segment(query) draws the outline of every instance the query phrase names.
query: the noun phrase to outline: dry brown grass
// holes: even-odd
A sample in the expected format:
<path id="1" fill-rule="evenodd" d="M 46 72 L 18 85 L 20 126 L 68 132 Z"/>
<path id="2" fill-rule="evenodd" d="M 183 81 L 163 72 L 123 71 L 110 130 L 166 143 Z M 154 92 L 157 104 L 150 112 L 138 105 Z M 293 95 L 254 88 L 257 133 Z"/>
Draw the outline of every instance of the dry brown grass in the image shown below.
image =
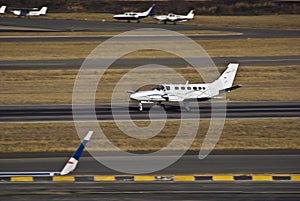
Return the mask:
<path id="1" fill-rule="evenodd" d="M 196 42 L 204 48 L 211 57 L 232 57 L 255 56 L 274 56 L 295 55 L 299 55 L 300 51 L 299 45 L 295 45 L 300 43 L 300 38 L 283 38 L 269 39 L 248 39 L 226 40 L 197 40 Z M 102 41 L 81 41 L 77 42 L 1 42 L 0 45 L 5 48 L 0 48 L 0 60 L 39 60 L 72 59 L 86 58 L 93 49 L 99 45 Z M 175 56 L 165 52 L 147 50 L 149 51 L 138 51 L 127 55 L 123 58 L 171 58 Z"/>
<path id="2" fill-rule="evenodd" d="M 45 60 L 67 59 L 86 58 L 91 51 L 100 43 L 98 42 L 22 42 L 24 43 L 16 42 L 4 42 L 0 45 L 7 48 L 0 48 L 0 55 L 1 60 Z"/>
<path id="3" fill-rule="evenodd" d="M 262 15 L 258 16 L 196 16 L 195 21 L 190 22 L 201 26 L 210 26 L 231 27 L 237 27 L 256 28 L 260 28 L 283 29 L 299 29 L 300 25 L 300 15 Z"/>
<path id="4" fill-rule="evenodd" d="M 212 57 L 241 57 L 246 56 L 244 57 L 259 56 L 274 56 L 295 55 L 299 55 L 300 51 L 300 46 L 295 44 L 300 44 L 300 38 L 267 38 L 263 39 L 257 38 L 252 38 L 250 39 L 224 40 L 202 41 L 197 41 L 208 53 Z"/>
<path id="5" fill-rule="evenodd" d="M 72 101 L 72 91 L 77 72 L 76 70 L 0 70 L 0 91 L 1 89 L 0 104 L 70 104 Z M 298 65 L 294 66 L 285 66 L 265 67 L 241 66 L 238 71 L 235 83 L 243 85 L 243 88 L 234 91 L 226 95 L 229 100 L 236 101 L 295 100 L 300 100 L 299 86 L 300 67 Z M 97 103 L 110 103 L 112 91 L 121 77 L 129 71 L 129 69 L 109 69 L 104 75 L 101 80 L 101 88 L 98 89 L 96 100 Z M 175 69 L 191 83 L 202 83 L 201 78 L 197 74 L 194 69 L 185 67 Z M 148 77 L 157 77 L 157 71 L 147 68 L 141 76 Z M 119 98 L 119 102 L 126 102 L 128 99 L 128 94 L 124 90 L 120 90 Z M 132 90 L 132 80 L 129 80 L 123 84 L 124 89 Z M 223 71 L 224 67 L 218 70 Z M 165 72 L 160 71 L 161 75 Z M 158 84 L 156 82 L 152 84 Z M 168 77 L 167 73 L 165 76 Z"/>
<path id="6" fill-rule="evenodd" d="M 300 129 L 299 119 L 264 119 L 260 120 L 248 119 L 246 120 L 227 120 L 221 137 L 216 147 L 217 150 L 242 150 L 265 149 L 300 149 L 299 129 Z M 74 127 L 73 123 L 2 123 L 0 126 L 0 152 L 45 152 L 74 151 L 79 144 L 79 140 Z M 169 142 L 173 140 L 175 134 L 177 133 L 178 121 L 167 122 L 164 130 L 156 136 L 150 139 L 144 140 L 132 138 L 124 134 L 112 123 L 101 123 L 101 127 L 111 142 L 112 142 L 120 148 L 127 151 L 154 151 L 166 146 Z M 200 128 L 197 136 L 190 149 L 194 151 L 199 150 L 208 128 L 209 121 L 201 121 Z M 104 144 L 99 145 L 94 150 L 109 151 Z M 141 127 L 148 122 L 137 122 Z M 97 134 L 92 137 L 97 140 Z M 178 149 L 182 148 L 179 142 Z"/>

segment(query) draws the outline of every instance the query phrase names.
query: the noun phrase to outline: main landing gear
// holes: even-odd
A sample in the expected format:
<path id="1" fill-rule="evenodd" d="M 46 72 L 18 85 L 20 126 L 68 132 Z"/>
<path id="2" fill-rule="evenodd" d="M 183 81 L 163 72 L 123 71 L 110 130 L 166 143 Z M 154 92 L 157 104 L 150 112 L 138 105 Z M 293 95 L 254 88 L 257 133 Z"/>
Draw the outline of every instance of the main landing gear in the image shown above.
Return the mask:
<path id="1" fill-rule="evenodd" d="M 191 110 L 190 105 L 189 107 L 189 102 L 183 102 L 184 106 L 183 104 L 185 111 L 190 112 Z M 138 103 L 139 111 L 143 111 L 143 104 L 140 102 Z M 157 105 L 165 109 L 166 109 L 164 104 L 163 104 L 160 102 L 158 102 Z"/>
<path id="2" fill-rule="evenodd" d="M 183 102 L 184 106 L 184 109 L 188 112 L 192 111 L 191 110 L 190 105 L 189 107 L 189 102 Z"/>

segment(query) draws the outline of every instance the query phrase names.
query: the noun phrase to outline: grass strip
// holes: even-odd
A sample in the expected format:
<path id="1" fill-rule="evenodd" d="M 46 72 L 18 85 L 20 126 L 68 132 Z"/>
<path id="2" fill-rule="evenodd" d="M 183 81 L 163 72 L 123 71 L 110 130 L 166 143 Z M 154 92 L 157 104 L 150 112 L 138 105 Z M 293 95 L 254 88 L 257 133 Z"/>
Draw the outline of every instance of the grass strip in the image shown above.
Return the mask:
<path id="1" fill-rule="evenodd" d="M 215 149 L 218 150 L 245 150 L 288 149 L 300 149 L 299 129 L 300 129 L 299 119 L 251 119 L 241 120 L 226 120 L 226 122 L 221 137 Z M 67 151 L 72 152 L 78 146 L 79 140 L 73 123 L 0 123 L 0 152 L 62 152 Z M 162 131 L 157 135 L 149 139 L 139 139 L 130 137 L 122 132 L 114 123 L 102 122 L 100 125 L 108 139 L 115 145 L 125 151 L 156 151 L 168 145 L 174 138 L 178 131 L 179 121 L 168 121 Z M 199 150 L 201 146 L 209 125 L 209 121 L 201 121 L 198 133 L 189 150 L 194 151 Z M 112 151 L 101 140 L 97 141 L 98 138 L 96 134 L 90 144 L 94 150 L 103 151 Z M 147 126 L 150 122 L 135 122 L 139 127 Z M 183 141 L 179 140 L 175 149 L 181 149 Z"/>

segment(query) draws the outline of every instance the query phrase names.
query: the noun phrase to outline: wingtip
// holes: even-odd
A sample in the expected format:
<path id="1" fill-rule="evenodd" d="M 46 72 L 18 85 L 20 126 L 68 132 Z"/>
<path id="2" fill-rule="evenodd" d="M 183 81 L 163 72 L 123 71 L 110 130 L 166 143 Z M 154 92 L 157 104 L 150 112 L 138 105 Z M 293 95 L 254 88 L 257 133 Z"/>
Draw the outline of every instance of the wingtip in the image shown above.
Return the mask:
<path id="1" fill-rule="evenodd" d="M 95 131 L 89 131 L 85 137 L 84 140 L 89 141 L 92 136 L 94 132 Z"/>
<path id="2" fill-rule="evenodd" d="M 227 67 L 239 67 L 239 63 L 229 63 Z"/>

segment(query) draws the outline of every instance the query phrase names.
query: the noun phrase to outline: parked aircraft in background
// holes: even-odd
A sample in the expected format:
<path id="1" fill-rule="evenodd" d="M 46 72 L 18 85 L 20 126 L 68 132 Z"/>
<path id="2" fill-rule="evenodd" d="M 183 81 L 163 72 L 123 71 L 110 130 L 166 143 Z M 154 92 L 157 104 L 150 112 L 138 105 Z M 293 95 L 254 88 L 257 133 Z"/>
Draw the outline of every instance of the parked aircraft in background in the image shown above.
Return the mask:
<path id="1" fill-rule="evenodd" d="M 81 155 L 88 141 L 89 141 L 93 134 L 93 131 L 89 131 L 83 140 L 83 141 L 77 149 L 72 156 L 68 161 L 64 167 L 60 172 L 0 172 L 0 178 L 3 177 L 24 176 L 49 176 L 66 175 L 73 171 L 76 167 L 79 161 Z"/>
<path id="2" fill-rule="evenodd" d="M 130 99 L 138 101 L 139 110 L 142 111 L 143 109 L 143 104 L 149 103 L 151 104 L 156 103 L 160 105 L 163 102 L 183 102 L 185 110 L 190 111 L 189 102 L 194 101 L 206 101 L 210 99 L 216 98 L 219 94 L 227 92 L 241 87 L 241 85 L 232 86 L 239 64 L 235 63 L 230 63 L 226 69 L 223 73 L 218 79 L 211 83 L 197 84 L 189 84 L 188 82 L 185 84 L 162 84 L 157 86 L 151 90 L 145 91 L 127 91 L 130 95 Z M 222 86 L 222 88 L 219 87 Z"/>
<path id="3" fill-rule="evenodd" d="M 153 4 L 147 11 L 143 12 L 127 12 L 123 14 L 118 14 L 113 16 L 115 19 L 120 20 L 127 20 L 129 22 L 132 20 L 137 20 L 138 24 L 140 21 L 140 19 L 145 18 L 149 16 L 153 16 L 154 14 L 154 10 L 155 4 Z"/>
<path id="4" fill-rule="evenodd" d="M 175 24 L 178 22 L 182 22 L 186 21 L 191 20 L 194 18 L 194 11 L 192 10 L 186 15 L 178 15 L 171 13 L 167 14 L 169 15 L 164 15 L 154 16 L 154 19 L 164 22 L 165 25 L 168 22 L 173 22 Z"/>
<path id="5" fill-rule="evenodd" d="M 6 9 L 6 6 L 1 6 L 0 9 L 0 14 L 4 14 Z"/>
<path id="6" fill-rule="evenodd" d="M 17 17 L 26 16 L 36 16 L 45 15 L 47 11 L 48 7 L 42 7 L 41 9 L 35 8 L 14 8 L 10 10 L 13 14 L 19 16 Z"/>

